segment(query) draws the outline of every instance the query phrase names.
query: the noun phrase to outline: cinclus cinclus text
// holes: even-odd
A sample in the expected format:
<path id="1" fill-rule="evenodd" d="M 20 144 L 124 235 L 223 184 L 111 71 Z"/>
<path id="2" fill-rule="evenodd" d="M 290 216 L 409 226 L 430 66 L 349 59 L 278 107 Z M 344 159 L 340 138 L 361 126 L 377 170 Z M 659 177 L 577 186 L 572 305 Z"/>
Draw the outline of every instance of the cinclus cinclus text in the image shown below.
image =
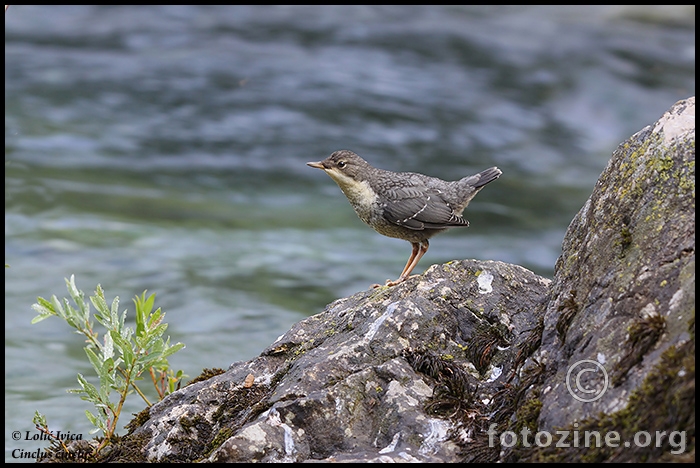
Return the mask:
<path id="1" fill-rule="evenodd" d="M 462 217 L 462 213 L 469 203 L 484 186 L 498 178 L 503 173 L 495 166 L 474 175 L 465 177 L 457 181 L 447 181 L 417 173 L 405 172 L 394 172 L 376 168 L 350 150 L 338 150 L 322 161 L 306 163 L 311 167 L 323 170 L 336 182 L 346 196 L 359 218 L 379 233 L 389 237 L 399 238 L 411 242 L 413 250 L 399 278 L 394 281 L 387 280 L 386 285 L 393 286 L 405 281 L 429 247 L 429 238 L 452 227 L 465 227 L 470 224 Z"/>

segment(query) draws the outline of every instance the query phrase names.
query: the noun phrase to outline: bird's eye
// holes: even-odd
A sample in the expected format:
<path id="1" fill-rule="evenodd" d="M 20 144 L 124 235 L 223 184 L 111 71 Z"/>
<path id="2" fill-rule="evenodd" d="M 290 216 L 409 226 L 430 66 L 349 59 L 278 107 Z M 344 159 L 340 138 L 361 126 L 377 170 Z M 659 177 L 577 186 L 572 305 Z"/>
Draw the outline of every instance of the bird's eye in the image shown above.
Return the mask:
<path id="1" fill-rule="evenodd" d="M 347 163 L 344 161 L 340 161 L 338 162 L 338 166 L 340 169 L 344 169 L 346 167 Z"/>

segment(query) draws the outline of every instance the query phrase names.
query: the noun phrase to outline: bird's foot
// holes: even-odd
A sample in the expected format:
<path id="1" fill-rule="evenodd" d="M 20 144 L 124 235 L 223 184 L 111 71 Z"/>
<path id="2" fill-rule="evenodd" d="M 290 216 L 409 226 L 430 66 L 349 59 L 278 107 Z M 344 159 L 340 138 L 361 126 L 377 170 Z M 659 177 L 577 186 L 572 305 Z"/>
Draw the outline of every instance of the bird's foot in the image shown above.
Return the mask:
<path id="1" fill-rule="evenodd" d="M 385 283 L 385 286 L 389 287 L 397 285 L 405 281 L 409 277 L 401 277 L 393 281 L 389 280 L 388 279 Z"/>
<path id="2" fill-rule="evenodd" d="M 408 279 L 414 278 L 419 276 L 421 275 L 413 275 L 411 276 L 400 277 L 397 279 L 392 281 L 392 280 L 387 279 L 384 285 L 378 284 L 374 284 L 370 286 L 375 289 L 379 287 L 384 286 L 389 287 L 397 285 L 407 280 Z"/>

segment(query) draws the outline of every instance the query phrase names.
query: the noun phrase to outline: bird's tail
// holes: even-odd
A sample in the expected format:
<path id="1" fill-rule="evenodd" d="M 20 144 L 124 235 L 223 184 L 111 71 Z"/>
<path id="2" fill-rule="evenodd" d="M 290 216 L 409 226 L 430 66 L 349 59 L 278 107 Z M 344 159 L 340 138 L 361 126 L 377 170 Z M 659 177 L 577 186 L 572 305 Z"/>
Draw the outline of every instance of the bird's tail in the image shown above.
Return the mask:
<path id="1" fill-rule="evenodd" d="M 466 177 L 459 182 L 466 184 L 476 189 L 478 189 L 495 180 L 502 174 L 502 171 L 496 167 L 492 167 L 477 174 L 470 176 Z"/>

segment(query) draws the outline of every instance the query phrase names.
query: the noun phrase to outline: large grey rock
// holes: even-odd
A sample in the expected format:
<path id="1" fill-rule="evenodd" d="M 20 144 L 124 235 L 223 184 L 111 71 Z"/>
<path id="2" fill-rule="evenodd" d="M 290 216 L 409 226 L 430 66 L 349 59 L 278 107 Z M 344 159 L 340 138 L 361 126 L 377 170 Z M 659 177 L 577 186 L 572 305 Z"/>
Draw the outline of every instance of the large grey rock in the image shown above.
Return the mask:
<path id="1" fill-rule="evenodd" d="M 498 262 L 462 261 L 430 268 L 424 275 L 399 286 L 363 292 L 330 304 L 325 311 L 298 323 L 254 360 L 233 364 L 225 374 L 188 386 L 150 409 L 150 419 L 135 432 L 152 434 L 144 447 L 146 458 L 151 461 L 205 459 L 213 461 L 295 461 L 316 460 L 339 461 L 460 461 L 460 446 L 447 437 L 456 425 L 442 414 L 439 398 L 463 399 L 465 407 L 500 390 L 504 378 L 513 373 L 518 353 L 541 318 L 542 305 L 549 281 L 523 268 Z M 221 431 L 231 435 L 214 448 L 209 445 Z M 254 376 L 253 386 L 245 389 L 244 382 L 249 373 Z M 454 405 L 449 401 L 445 404 L 452 413 Z M 425 409 L 433 401 L 434 411 Z"/>
<path id="2" fill-rule="evenodd" d="M 533 357 L 546 368 L 537 430 L 550 432 L 557 428 L 621 432 L 622 426 L 631 429 L 621 434 L 623 444 L 641 432 L 648 432 L 655 441 L 642 454 L 625 446 L 619 451 L 605 449 L 589 459 L 635 461 L 637 455 L 674 461 L 668 439 L 655 448 L 657 433 L 687 430 L 684 436 L 694 459 L 694 431 L 695 195 L 695 101 L 694 97 L 677 102 L 658 122 L 641 130 L 619 146 L 601 175 L 591 196 L 569 226 L 557 264 L 545 315 L 545 326 L 541 347 Z M 583 450 L 570 450 L 562 459 L 581 460 L 585 454 Z M 555 451 L 549 447 L 538 451 L 550 455 Z"/>
<path id="3" fill-rule="evenodd" d="M 623 409 L 631 393 L 658 362 L 661 354 L 667 349 L 689 339 L 688 324 L 694 316 L 695 292 L 695 98 L 678 102 L 655 124 L 644 128 L 618 147 L 599 179 L 592 195 L 570 224 L 563 245 L 563 251 L 556 265 L 555 277 L 546 311 L 542 348 L 536 355 L 546 367 L 547 384 L 552 388 L 542 397 L 543 407 L 539 420 L 541 430 L 567 425 L 602 412 L 609 413 Z M 605 368 L 614 391 L 607 391 L 597 400 L 588 402 L 572 399 L 565 385 L 566 372 L 580 360 L 593 360 Z M 642 343 L 633 344 L 645 330 L 633 331 L 637 328 L 645 328 L 649 335 Z M 601 371 L 588 382 L 592 385 L 603 384 L 598 377 L 605 377 Z M 583 401 L 597 395 L 581 395 Z"/>
<path id="4" fill-rule="evenodd" d="M 694 97 L 675 104 L 657 123 L 638 132 L 616 150 L 591 196 L 568 228 L 553 282 L 518 266 L 495 262 L 460 261 L 431 267 L 425 274 L 394 287 L 367 291 L 333 302 L 322 312 L 300 322 L 253 360 L 233 364 L 226 372 L 192 383 L 142 413 L 130 426 L 130 434 L 104 453 L 104 460 L 248 462 L 349 461 L 369 462 L 552 461 L 615 461 L 694 460 L 695 167 Z M 657 447 L 555 447 L 557 430 L 617 431 L 628 441 L 636 431 L 667 431 Z M 576 366 L 581 360 L 598 369 L 594 373 Z M 545 444 L 548 433 L 555 434 L 552 444 Z"/>

